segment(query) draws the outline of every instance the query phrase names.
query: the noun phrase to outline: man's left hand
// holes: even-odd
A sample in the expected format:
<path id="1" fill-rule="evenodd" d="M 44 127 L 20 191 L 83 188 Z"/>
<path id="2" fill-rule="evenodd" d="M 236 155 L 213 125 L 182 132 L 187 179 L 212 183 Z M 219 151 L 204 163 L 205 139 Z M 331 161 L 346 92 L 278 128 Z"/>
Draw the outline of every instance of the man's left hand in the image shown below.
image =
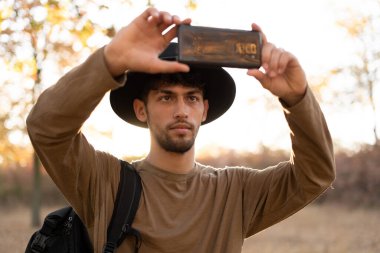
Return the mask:
<path id="1" fill-rule="evenodd" d="M 267 41 L 266 37 L 262 32 L 261 28 L 257 24 L 252 24 L 252 29 L 261 32 L 263 40 L 262 57 L 262 68 L 265 70 L 257 69 L 249 69 L 247 74 L 256 78 L 260 82 L 263 87 L 282 100 L 289 106 L 295 105 L 297 103 L 302 99 L 306 91 L 307 83 L 306 77 L 304 72 L 296 57 L 292 54 L 280 48 L 278 48 L 273 44 Z"/>

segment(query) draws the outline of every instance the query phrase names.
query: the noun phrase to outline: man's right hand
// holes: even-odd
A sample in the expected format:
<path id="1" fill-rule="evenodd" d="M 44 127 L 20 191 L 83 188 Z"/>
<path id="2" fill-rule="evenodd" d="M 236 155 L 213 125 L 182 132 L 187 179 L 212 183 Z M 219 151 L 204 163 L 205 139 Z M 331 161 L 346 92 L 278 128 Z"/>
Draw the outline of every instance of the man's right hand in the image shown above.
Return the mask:
<path id="1" fill-rule="evenodd" d="M 108 45 L 104 49 L 105 60 L 110 73 L 115 77 L 121 75 L 127 70 L 150 73 L 162 73 L 185 72 L 189 71 L 189 66 L 175 61 L 167 61 L 159 59 L 159 55 L 169 44 L 172 39 L 176 37 L 177 24 L 191 24 L 191 19 L 180 20 L 178 16 L 172 15 L 166 12 L 161 12 L 154 8 L 149 8 L 131 22 L 128 26 L 124 27 L 119 31 Z M 163 33 L 166 29 L 172 25 L 176 25 L 170 28 L 167 32 Z"/>

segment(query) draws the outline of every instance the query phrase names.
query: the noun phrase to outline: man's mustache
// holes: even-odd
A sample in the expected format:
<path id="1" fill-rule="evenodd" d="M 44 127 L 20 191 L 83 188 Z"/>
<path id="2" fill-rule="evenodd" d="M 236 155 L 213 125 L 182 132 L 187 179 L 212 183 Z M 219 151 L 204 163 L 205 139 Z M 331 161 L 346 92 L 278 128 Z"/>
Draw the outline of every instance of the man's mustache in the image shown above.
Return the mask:
<path id="1" fill-rule="evenodd" d="M 186 121 L 178 121 L 171 123 L 168 125 L 168 129 L 174 129 L 183 128 L 191 130 L 194 129 L 194 125 Z"/>

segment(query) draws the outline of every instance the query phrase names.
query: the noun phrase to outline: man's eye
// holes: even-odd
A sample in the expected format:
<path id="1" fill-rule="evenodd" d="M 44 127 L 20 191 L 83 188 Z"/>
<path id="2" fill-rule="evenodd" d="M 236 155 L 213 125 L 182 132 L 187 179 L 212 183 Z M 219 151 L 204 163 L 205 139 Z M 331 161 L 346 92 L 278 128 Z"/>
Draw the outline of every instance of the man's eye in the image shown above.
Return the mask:
<path id="1" fill-rule="evenodd" d="M 201 100 L 200 99 L 198 96 L 190 96 L 188 97 L 189 101 L 193 102 L 197 102 Z"/>
<path id="2" fill-rule="evenodd" d="M 161 96 L 160 99 L 160 101 L 170 101 L 171 97 L 172 96 L 166 95 L 165 96 Z"/>

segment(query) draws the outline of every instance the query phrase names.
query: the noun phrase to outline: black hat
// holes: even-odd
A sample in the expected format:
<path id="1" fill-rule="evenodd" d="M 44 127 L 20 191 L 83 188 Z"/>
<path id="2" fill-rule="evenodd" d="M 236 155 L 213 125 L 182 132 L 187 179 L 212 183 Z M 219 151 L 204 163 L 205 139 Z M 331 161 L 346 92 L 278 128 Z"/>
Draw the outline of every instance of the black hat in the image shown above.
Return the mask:
<path id="1" fill-rule="evenodd" d="M 209 105 L 209 107 L 206 120 L 201 124 L 206 124 L 218 118 L 228 110 L 234 101 L 236 90 L 235 83 L 231 76 L 221 67 L 210 67 L 190 65 L 190 74 L 195 73 L 200 76 L 203 83 L 205 92 Z M 110 98 L 111 107 L 120 118 L 131 124 L 141 127 L 147 127 L 146 122 L 142 122 L 136 118 L 133 106 L 134 99 L 139 98 L 143 89 L 144 84 L 146 84 L 153 74 L 138 72 L 128 71 L 125 85 L 115 90 L 111 91 Z M 159 57 L 166 60 L 176 60 L 178 53 L 178 43 L 170 43 L 169 45 Z"/>

